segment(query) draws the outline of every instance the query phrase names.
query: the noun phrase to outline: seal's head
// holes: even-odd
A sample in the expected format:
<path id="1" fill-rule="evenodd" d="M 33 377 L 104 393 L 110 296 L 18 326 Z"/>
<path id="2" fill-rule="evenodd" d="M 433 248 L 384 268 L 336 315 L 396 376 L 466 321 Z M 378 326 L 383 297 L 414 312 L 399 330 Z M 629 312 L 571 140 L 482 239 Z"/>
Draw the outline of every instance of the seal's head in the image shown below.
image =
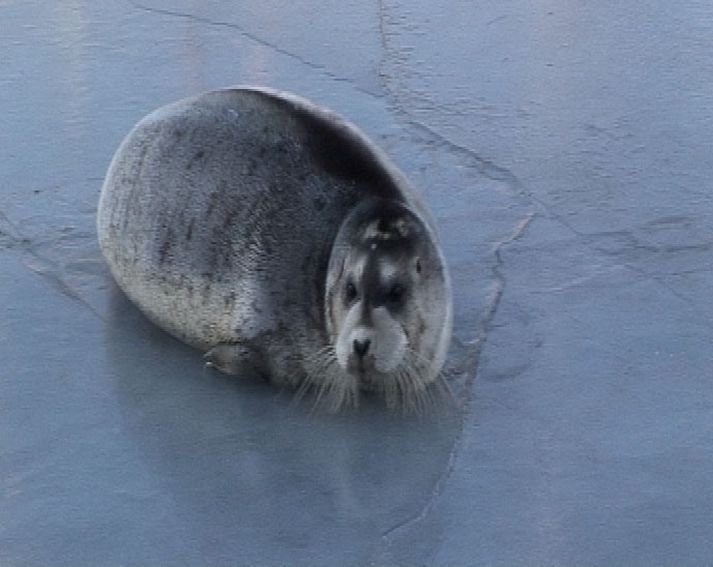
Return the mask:
<path id="1" fill-rule="evenodd" d="M 434 234 L 418 214 L 399 203 L 376 200 L 358 206 L 344 221 L 333 246 L 327 276 L 325 299 L 325 314 L 329 343 L 320 366 L 321 375 L 312 379 L 334 409 L 358 401 L 359 391 L 371 391 L 383 395 L 388 405 L 409 410 L 420 410 L 430 397 L 429 386 L 437 380 L 444 361 L 450 338 L 452 317 L 451 296 L 448 273 Z"/>

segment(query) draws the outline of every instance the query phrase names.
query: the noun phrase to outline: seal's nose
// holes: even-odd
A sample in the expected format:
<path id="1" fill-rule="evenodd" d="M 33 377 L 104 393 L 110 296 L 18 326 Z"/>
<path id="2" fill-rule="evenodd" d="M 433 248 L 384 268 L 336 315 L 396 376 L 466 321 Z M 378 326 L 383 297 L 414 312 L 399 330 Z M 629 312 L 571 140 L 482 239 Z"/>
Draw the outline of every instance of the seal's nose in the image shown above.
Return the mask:
<path id="1" fill-rule="evenodd" d="M 361 340 L 355 339 L 353 343 L 354 352 L 361 358 L 365 356 L 368 351 L 371 342 L 369 339 L 365 339 Z"/>

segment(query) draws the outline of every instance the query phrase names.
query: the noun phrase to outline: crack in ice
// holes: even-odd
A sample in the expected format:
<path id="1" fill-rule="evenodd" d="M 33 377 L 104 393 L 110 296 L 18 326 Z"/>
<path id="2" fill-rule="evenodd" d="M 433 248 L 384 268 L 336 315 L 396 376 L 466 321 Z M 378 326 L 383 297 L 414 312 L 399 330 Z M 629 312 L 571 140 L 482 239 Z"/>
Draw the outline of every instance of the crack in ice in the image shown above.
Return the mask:
<path id="1" fill-rule="evenodd" d="M 487 340 L 488 333 L 501 303 L 507 280 L 502 269 L 504 262 L 501 252 L 503 248 L 521 238 L 527 227 L 535 217 L 535 212 L 531 210 L 517 224 L 507 237 L 497 242 L 493 250 L 494 262 L 491 268 L 495 281 L 491 295 L 482 317 L 479 330 L 468 344 L 466 361 L 464 365 L 466 378 L 459 401 L 460 408 L 460 423 L 445 468 L 435 483 L 424 504 L 417 513 L 394 525 L 381 534 L 387 549 L 394 534 L 422 521 L 427 517 L 435 505 L 454 469 L 456 460 L 460 451 L 465 427 L 466 409 L 471 400 L 473 385 L 478 373 L 480 355 Z M 396 62 L 397 58 L 389 48 L 386 29 L 386 8 L 383 0 L 378 1 L 379 30 L 382 43 L 383 54 L 379 72 L 391 108 L 405 123 L 422 132 L 453 154 L 465 157 L 481 175 L 491 180 L 505 183 L 515 195 L 526 198 L 530 204 L 534 202 L 540 204 L 550 216 L 554 216 L 545 206 L 526 191 L 522 183 L 513 172 L 481 156 L 472 149 L 455 142 L 418 119 L 405 109 L 398 92 L 398 88 L 392 86 L 389 75 L 384 68 L 388 58 Z M 563 222 L 571 231 L 575 230 Z"/>
<path id="2" fill-rule="evenodd" d="M 460 451 L 465 427 L 466 407 L 471 402 L 470 395 L 475 378 L 477 374 L 480 354 L 487 340 L 487 336 L 497 312 L 503 296 L 506 285 L 506 278 L 502 270 L 504 263 L 501 253 L 503 249 L 521 238 L 526 229 L 536 216 L 535 211 L 529 211 L 524 218 L 520 220 L 511 232 L 509 236 L 497 242 L 493 250 L 495 263 L 491 268 L 496 280 L 493 292 L 486 308 L 480 325 L 481 329 L 470 344 L 468 362 L 473 365 L 467 375 L 460 401 L 460 421 L 456 437 L 451 448 L 445 468 L 443 472 L 436 481 L 425 503 L 421 508 L 418 513 L 402 521 L 383 532 L 382 537 L 388 547 L 391 538 L 394 534 L 422 521 L 428 516 L 435 505 L 454 469 L 456 460 Z"/>
<path id="3" fill-rule="evenodd" d="M 299 62 L 313 70 L 322 74 L 335 81 L 348 84 L 357 91 L 378 99 L 378 95 L 360 86 L 350 79 L 336 74 L 328 69 L 323 65 L 312 61 L 263 38 L 240 25 L 235 23 L 216 20 L 188 13 L 143 5 L 135 0 L 127 0 L 134 8 L 145 12 L 178 18 L 188 19 L 205 25 L 233 29 L 249 40 Z"/>
<path id="4" fill-rule="evenodd" d="M 22 264 L 32 273 L 40 277 L 61 294 L 86 308 L 99 319 L 104 321 L 104 317 L 71 286 L 58 274 L 52 271 L 53 262 L 37 251 L 31 238 L 23 236 L 16 224 L 2 211 L 0 211 L 0 240 L 4 234 L 10 242 L 6 248 L 15 249 L 29 256 L 30 260 L 23 261 Z"/>

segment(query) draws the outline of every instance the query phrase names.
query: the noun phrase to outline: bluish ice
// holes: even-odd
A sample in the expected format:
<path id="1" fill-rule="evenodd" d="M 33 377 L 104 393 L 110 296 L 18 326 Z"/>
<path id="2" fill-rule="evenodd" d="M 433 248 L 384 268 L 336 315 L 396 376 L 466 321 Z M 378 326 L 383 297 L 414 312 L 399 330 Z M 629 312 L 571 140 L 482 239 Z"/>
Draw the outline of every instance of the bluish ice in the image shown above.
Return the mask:
<path id="1" fill-rule="evenodd" d="M 116 2 L 0 0 L 0 563 L 4 565 L 382 565 L 705 564 L 713 558 L 713 4 L 698 1 L 600 2 L 420 0 L 248 2 L 130 0 Z M 378 142 L 424 193 L 437 219 L 454 282 L 457 321 L 446 373 L 456 396 L 451 411 L 422 418 L 391 415 L 376 400 L 334 417 L 292 403 L 291 393 L 204 370 L 200 352 L 180 344 L 147 322 L 116 288 L 98 250 L 94 220 L 100 184 L 116 146 L 137 120 L 162 104 L 212 88 L 247 83 L 292 90 L 346 115 Z"/>

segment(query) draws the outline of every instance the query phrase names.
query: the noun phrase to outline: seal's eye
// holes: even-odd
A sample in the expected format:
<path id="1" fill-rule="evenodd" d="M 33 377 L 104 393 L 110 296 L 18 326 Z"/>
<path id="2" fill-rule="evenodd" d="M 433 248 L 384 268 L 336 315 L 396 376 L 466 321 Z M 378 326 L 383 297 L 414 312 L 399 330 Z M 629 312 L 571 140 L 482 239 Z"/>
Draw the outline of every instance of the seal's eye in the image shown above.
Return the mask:
<path id="1" fill-rule="evenodd" d="M 357 291 L 355 286 L 352 282 L 348 282 L 345 289 L 345 298 L 348 304 L 355 300 L 357 295 Z"/>
<path id="2" fill-rule="evenodd" d="M 405 289 L 403 285 L 399 283 L 395 283 L 397 284 L 393 284 L 389 290 L 387 297 L 390 302 L 397 303 L 402 301 L 405 292 Z"/>

